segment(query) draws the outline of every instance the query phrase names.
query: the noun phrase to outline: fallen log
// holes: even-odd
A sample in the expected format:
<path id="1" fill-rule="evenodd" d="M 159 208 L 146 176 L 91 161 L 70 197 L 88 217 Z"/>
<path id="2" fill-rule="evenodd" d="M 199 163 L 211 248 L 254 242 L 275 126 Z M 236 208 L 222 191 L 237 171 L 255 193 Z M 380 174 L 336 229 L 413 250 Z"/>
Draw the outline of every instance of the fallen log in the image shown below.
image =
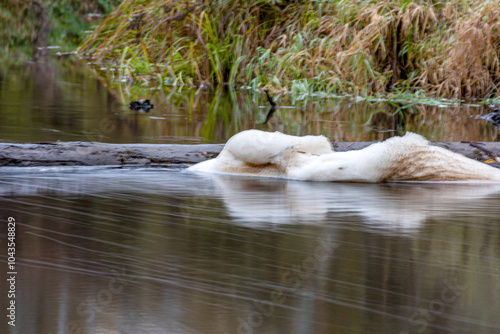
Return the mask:
<path id="1" fill-rule="evenodd" d="M 0 166 L 16 166 L 20 167 L 41 166 L 83 166 L 114 165 L 135 167 L 152 166 L 177 166 L 184 167 L 216 157 L 225 145 L 223 144 L 184 145 L 174 144 L 112 144 L 97 142 L 53 142 L 45 143 L 20 144 L 16 143 L 0 143 Z M 489 158 L 489 152 L 500 156 L 500 142 L 494 142 L 474 143 L 476 147 L 471 146 L 468 142 L 434 142 L 430 144 L 445 148 L 473 159 L 483 161 Z M 359 150 L 375 142 L 336 142 L 332 144 L 334 151 Z M 483 149 L 477 148 L 478 143 Z"/>
<path id="2" fill-rule="evenodd" d="M 0 166 L 17 166 L 21 167 L 36 166 L 96 166 L 100 165 L 141 166 L 166 166 L 198 163 L 214 157 L 223 149 L 224 144 L 205 145 L 149 144 L 112 144 L 97 142 L 55 142 L 54 143 L 24 144 L 0 143 Z"/>

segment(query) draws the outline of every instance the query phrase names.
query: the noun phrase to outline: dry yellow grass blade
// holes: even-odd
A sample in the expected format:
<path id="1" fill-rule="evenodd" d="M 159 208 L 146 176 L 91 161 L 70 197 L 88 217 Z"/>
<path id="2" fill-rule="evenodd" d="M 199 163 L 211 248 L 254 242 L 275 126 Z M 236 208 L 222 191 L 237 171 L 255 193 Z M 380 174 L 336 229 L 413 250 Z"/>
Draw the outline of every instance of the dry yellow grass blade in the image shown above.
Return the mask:
<path id="1" fill-rule="evenodd" d="M 216 84 L 226 83 L 230 77 L 233 82 L 255 88 L 264 87 L 293 91 L 298 89 L 297 81 L 303 82 L 300 89 L 354 93 L 366 95 L 383 94 L 393 91 L 425 91 L 430 96 L 464 98 L 483 98 L 498 94 L 500 79 L 500 1 L 412 1 L 354 2 L 350 1 L 316 2 L 289 1 L 286 5 L 273 1 L 256 2 L 247 0 L 223 1 L 185 1 L 159 0 L 141 1 L 125 0 L 78 49 L 81 53 L 97 58 L 102 62 L 121 64 L 133 77 L 145 64 L 150 64 L 151 75 L 160 74 L 166 84 L 189 82 L 197 85 L 209 83 Z"/>

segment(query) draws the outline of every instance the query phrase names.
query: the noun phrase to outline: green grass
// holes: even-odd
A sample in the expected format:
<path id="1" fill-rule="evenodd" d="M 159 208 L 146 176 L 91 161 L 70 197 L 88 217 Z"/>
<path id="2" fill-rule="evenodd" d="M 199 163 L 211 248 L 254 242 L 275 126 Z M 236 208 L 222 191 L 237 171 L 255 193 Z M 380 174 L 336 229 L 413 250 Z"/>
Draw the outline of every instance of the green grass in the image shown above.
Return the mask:
<path id="1" fill-rule="evenodd" d="M 444 2 L 428 1 L 334 1 L 270 0 L 252 1 L 244 0 L 224 1 L 124 0 L 78 48 L 81 54 L 109 67 L 117 67 L 121 78 L 146 86 L 186 86 L 192 88 L 208 85 L 228 85 L 254 90 L 266 89 L 294 94 L 298 100 L 318 96 L 354 96 L 366 99 L 394 99 L 432 103 L 456 103 L 462 100 L 496 98 L 500 84 L 500 15 L 500 5 L 497 1 L 455 0 Z"/>
<path id="2" fill-rule="evenodd" d="M 105 14 L 111 12 L 121 0 L 62 0 L 58 1 L 48 0 L 0 0 L 0 7 L 0 49 L 0 57 L 3 61 L 10 60 L 24 61 L 29 59 L 41 28 L 41 17 L 45 16 L 50 21 L 47 32 L 50 46 L 60 46 L 59 51 L 73 51 L 85 38 L 89 29 L 96 29 L 95 22 L 86 14 Z"/>

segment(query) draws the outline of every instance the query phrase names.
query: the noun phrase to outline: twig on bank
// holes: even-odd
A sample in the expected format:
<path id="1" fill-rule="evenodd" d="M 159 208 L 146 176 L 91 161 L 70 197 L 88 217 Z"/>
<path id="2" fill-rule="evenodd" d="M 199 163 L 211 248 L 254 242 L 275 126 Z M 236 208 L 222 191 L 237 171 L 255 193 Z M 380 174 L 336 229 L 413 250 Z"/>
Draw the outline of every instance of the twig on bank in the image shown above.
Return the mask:
<path id="1" fill-rule="evenodd" d="M 277 107 L 276 104 L 270 96 L 267 89 L 264 91 L 271 106 L 271 107 L 266 117 L 266 119 L 264 123 L 262 124 L 267 124 L 267 123 L 274 113 L 275 112 Z"/>
<path id="2" fill-rule="evenodd" d="M 470 146 L 474 147 L 482 151 L 488 155 L 492 159 L 500 163 L 500 159 L 491 151 L 481 146 L 479 143 L 475 142 L 468 142 Z"/>

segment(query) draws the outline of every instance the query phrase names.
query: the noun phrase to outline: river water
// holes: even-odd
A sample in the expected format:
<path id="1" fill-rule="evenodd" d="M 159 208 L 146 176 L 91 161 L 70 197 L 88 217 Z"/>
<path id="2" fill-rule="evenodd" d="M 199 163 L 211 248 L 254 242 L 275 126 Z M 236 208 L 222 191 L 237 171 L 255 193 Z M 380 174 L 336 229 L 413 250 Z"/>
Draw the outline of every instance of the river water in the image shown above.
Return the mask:
<path id="1" fill-rule="evenodd" d="M 378 184 L 339 184 L 200 175 L 179 169 L 59 168 L 4 168 L 0 170 L 0 205 L 3 215 L 14 217 L 17 223 L 17 324 L 9 333 L 66 333 L 112 333 L 500 333 L 498 313 L 500 306 L 500 185 Z M 0 259 L 6 262 L 4 245 Z M 3 310 L 7 299 L 2 295 Z"/>
<path id="2" fill-rule="evenodd" d="M 301 95 L 273 94 L 279 108 L 267 124 L 263 124 L 269 109 L 269 105 L 264 94 L 252 94 L 246 90 L 224 87 L 219 90 L 175 88 L 162 90 L 154 90 L 123 84 L 110 89 L 111 84 L 97 78 L 95 72 L 84 63 L 74 58 L 48 64 L 28 65 L 17 67 L 0 67 L 0 140 L 5 142 L 88 141 L 98 141 L 114 143 L 169 143 L 188 144 L 225 142 L 229 137 L 242 130 L 254 128 L 270 131 L 278 131 L 295 135 L 325 135 L 333 141 L 378 141 L 410 131 L 418 133 L 433 141 L 498 141 L 498 130 L 483 119 L 474 119 L 476 115 L 489 113 L 492 108 L 478 104 L 471 106 L 422 105 L 418 104 L 359 102 L 352 98 L 326 99 L 297 99 Z M 130 101 L 148 97 L 155 106 L 149 113 L 139 113 L 128 109 Z"/>
<path id="3" fill-rule="evenodd" d="M 41 167 L 25 168 L 0 167 L 0 213 L 4 226 L 0 232 L 0 307 L 4 312 L 0 333 L 322 333 L 500 333 L 500 185 L 448 184 L 353 184 L 302 182 L 284 180 L 196 174 L 183 169 L 94 167 Z M 187 100 L 176 100 L 179 95 L 166 96 L 150 114 L 131 113 L 126 104 L 131 95 L 112 92 L 88 70 L 58 63 L 52 75 L 52 89 L 37 80 L 29 67 L 2 75 L 0 137 L 4 141 L 90 140 L 89 136 L 108 142 L 169 142 L 182 143 L 223 142 L 234 132 L 253 126 L 265 116 L 264 100 L 223 95 L 218 101 L 206 93 L 186 93 Z M 294 109 L 295 121 L 278 114 L 266 128 L 304 134 L 331 130 L 330 135 L 345 140 L 372 140 L 392 134 L 388 129 L 375 128 L 364 121 L 370 111 L 356 115 L 335 109 L 349 102 L 322 105 L 310 102 Z M 405 126 L 414 129 L 426 124 L 426 135 L 435 140 L 454 140 L 474 125 L 471 117 L 454 116 L 437 107 L 417 113 Z M 16 221 L 15 278 L 16 327 L 7 325 L 8 289 L 7 219 L 11 216 Z M 496 138 L 496 129 L 478 123 L 465 140 Z M 435 126 L 418 120 L 436 117 L 442 128 Z M 100 128 L 103 115 L 114 125 Z M 240 111 L 224 117 L 224 107 Z M 478 108 L 468 108 L 470 114 L 485 112 Z M 466 120 L 457 126 L 452 117 Z M 301 125 L 300 117 L 311 117 Z"/>

